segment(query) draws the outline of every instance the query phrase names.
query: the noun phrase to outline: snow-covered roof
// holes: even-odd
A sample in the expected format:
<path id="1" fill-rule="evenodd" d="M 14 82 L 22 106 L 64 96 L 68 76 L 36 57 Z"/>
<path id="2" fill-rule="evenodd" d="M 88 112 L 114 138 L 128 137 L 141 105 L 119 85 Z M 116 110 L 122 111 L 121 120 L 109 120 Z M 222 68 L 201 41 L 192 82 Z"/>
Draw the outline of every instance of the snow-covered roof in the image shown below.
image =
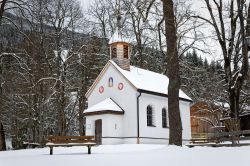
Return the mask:
<path id="1" fill-rule="evenodd" d="M 90 113 L 104 111 L 114 111 L 119 113 L 123 113 L 124 112 L 121 107 L 114 102 L 111 98 L 108 98 L 100 102 L 85 110 L 84 113 Z"/>
<path id="2" fill-rule="evenodd" d="M 168 88 L 169 80 L 167 76 L 154 72 L 139 68 L 134 66 L 130 66 L 130 71 L 120 68 L 114 61 L 110 60 L 109 62 L 113 64 L 124 76 L 130 82 L 138 89 L 154 92 L 163 94 L 167 95 L 168 93 Z M 179 92 L 179 97 L 185 99 L 192 101 L 192 99 L 188 96 L 181 90 Z"/>
<path id="3" fill-rule="evenodd" d="M 116 30 L 111 38 L 110 37 L 109 44 L 110 44 L 118 42 L 123 42 L 130 43 L 128 39 L 122 36 L 122 35 L 117 28 Z"/>

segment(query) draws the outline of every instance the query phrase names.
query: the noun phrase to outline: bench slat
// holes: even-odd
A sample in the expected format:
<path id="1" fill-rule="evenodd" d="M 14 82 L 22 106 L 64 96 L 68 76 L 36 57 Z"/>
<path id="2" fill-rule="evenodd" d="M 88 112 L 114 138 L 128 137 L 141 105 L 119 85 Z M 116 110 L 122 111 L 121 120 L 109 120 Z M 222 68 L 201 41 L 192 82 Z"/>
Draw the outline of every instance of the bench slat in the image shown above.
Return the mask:
<path id="1" fill-rule="evenodd" d="M 71 143 L 67 144 L 63 143 L 65 144 L 61 144 L 59 143 L 60 144 L 52 143 L 47 143 L 46 146 L 50 147 L 50 146 L 54 147 L 63 146 L 70 146 L 68 147 L 73 146 L 96 146 L 96 144 L 94 143 L 77 143 L 79 144 Z"/>
<path id="2" fill-rule="evenodd" d="M 46 138 L 51 139 L 92 139 L 96 137 L 92 136 L 49 136 Z"/>
<path id="3" fill-rule="evenodd" d="M 95 140 L 53 140 L 48 142 L 55 143 L 82 143 L 93 142 L 94 144 Z"/>

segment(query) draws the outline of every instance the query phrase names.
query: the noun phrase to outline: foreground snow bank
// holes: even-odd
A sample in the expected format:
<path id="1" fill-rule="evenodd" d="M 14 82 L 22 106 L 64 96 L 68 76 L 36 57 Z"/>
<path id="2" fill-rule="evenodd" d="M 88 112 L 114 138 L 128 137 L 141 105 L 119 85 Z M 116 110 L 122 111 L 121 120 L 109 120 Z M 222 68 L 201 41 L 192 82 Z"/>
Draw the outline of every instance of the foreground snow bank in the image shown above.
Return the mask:
<path id="1" fill-rule="evenodd" d="M 198 147 L 194 148 L 180 147 L 161 145 L 126 145 L 104 145 L 92 148 L 92 154 L 88 156 L 86 147 L 70 147 L 68 148 L 58 147 L 54 149 L 54 155 L 50 156 L 49 153 L 49 148 L 11 151 L 0 152 L 0 166 L 54 166 L 58 165 L 63 166 L 72 166 L 70 165 L 78 166 L 82 165 L 87 166 L 131 166 L 135 165 L 142 166 L 190 166 L 188 165 L 197 166 L 217 166 L 221 165 L 234 166 L 239 164 L 242 166 L 249 166 L 250 160 L 249 153 L 250 155 L 250 147 L 224 147 L 218 148 Z"/>

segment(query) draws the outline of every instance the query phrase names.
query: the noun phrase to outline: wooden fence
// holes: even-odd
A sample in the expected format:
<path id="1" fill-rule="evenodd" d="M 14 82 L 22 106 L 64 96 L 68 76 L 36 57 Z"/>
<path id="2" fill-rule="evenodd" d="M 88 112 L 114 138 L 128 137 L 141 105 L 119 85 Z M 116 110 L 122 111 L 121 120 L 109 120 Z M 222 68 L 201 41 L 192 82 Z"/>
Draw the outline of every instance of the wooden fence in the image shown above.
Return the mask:
<path id="1" fill-rule="evenodd" d="M 239 131 L 224 132 L 214 133 L 194 133 L 193 132 L 191 141 L 194 143 L 207 142 L 214 142 L 218 143 L 228 141 L 232 141 L 232 142 L 237 144 L 241 140 L 250 140 L 250 130 L 241 130 Z"/>

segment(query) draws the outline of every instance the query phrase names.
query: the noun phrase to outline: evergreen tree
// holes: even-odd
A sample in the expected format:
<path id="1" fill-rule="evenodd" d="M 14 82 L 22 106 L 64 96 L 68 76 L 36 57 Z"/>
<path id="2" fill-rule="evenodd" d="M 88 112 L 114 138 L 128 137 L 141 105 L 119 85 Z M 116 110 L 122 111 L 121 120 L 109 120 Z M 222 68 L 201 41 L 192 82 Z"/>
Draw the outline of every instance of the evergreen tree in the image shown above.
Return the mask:
<path id="1" fill-rule="evenodd" d="M 199 65 L 199 59 L 197 53 L 195 49 L 194 48 L 191 56 L 192 56 L 192 61 L 194 65 L 194 66 L 198 67 Z"/>
<path id="2" fill-rule="evenodd" d="M 213 60 L 212 59 L 210 66 L 210 71 L 215 72 L 216 70 L 216 62 Z"/>
<path id="3" fill-rule="evenodd" d="M 204 63 L 204 68 L 207 69 L 209 68 L 209 64 L 208 63 L 207 58 L 205 58 Z"/>
<path id="4" fill-rule="evenodd" d="M 218 71 L 222 70 L 222 66 L 221 65 L 217 60 L 216 65 L 216 70 Z"/>
<path id="5" fill-rule="evenodd" d="M 198 62 L 198 66 L 201 67 L 203 67 L 203 60 L 201 56 L 199 56 Z"/>

